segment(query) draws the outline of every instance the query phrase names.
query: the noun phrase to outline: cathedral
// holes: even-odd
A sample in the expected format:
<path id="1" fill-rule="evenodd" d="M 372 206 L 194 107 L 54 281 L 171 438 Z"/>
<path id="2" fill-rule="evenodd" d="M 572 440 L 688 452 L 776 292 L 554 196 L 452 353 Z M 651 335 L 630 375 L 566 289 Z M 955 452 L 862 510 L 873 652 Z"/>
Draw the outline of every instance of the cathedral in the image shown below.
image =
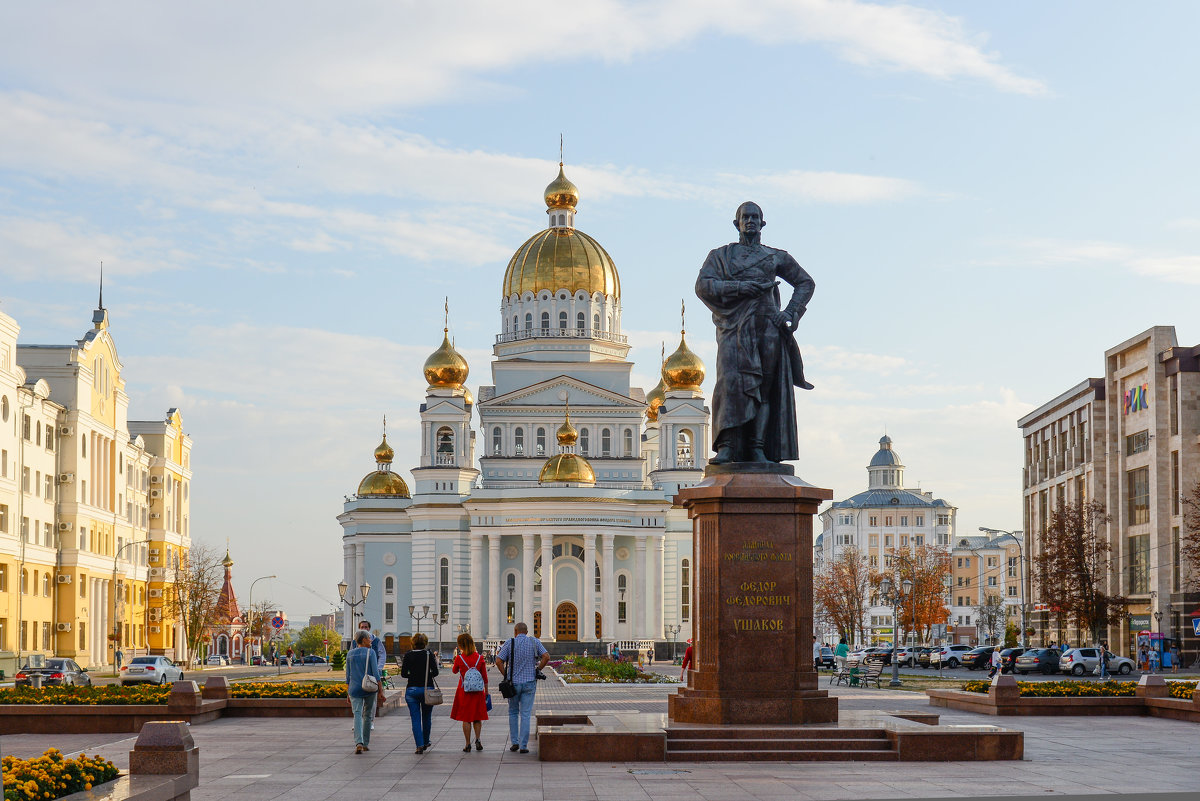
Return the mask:
<path id="1" fill-rule="evenodd" d="M 343 530 L 343 637 L 347 640 L 360 619 L 369 620 L 393 654 L 418 630 L 443 643 L 466 631 L 488 648 L 499 644 L 521 620 L 550 648 L 558 653 L 610 647 L 666 650 L 691 637 L 692 535 L 686 512 L 672 503 L 678 489 L 700 482 L 710 439 L 710 413 L 701 390 L 705 367 L 681 337 L 678 348 L 662 362 L 660 383 L 649 392 L 631 385 L 630 345 L 621 333 L 621 282 L 613 259 L 597 241 L 574 226 L 579 195 L 562 166 L 544 193 L 548 225 L 519 246 L 504 272 L 489 384 L 468 389 L 469 366 L 445 333 L 441 345 L 424 363 L 427 396 L 420 408 L 421 448 L 411 487 L 393 467 L 394 454 L 385 437 L 374 453 L 375 469 L 365 476 L 337 519 Z"/>

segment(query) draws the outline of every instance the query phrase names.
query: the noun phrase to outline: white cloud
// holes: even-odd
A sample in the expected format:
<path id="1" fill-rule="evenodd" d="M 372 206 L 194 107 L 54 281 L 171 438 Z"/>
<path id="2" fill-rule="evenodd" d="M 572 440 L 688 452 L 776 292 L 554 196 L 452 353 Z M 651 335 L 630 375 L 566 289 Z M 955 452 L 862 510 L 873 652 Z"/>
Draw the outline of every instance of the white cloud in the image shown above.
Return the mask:
<path id="1" fill-rule="evenodd" d="M 1149 257 L 1133 259 L 1131 263 L 1135 271 L 1140 274 L 1175 283 L 1200 284 L 1200 256 L 1174 256 L 1172 257 Z"/>
<path id="2" fill-rule="evenodd" d="M 1108 264 L 1138 275 L 1146 276 L 1173 283 L 1200 284 L 1200 256 L 1184 254 L 1163 254 L 1147 253 L 1131 246 L 1105 241 L 1076 241 L 1049 239 L 1031 239 L 1014 243 L 1017 253 L 1014 257 L 993 259 L 978 263 L 1053 267 L 1082 265 Z"/>
<path id="3" fill-rule="evenodd" d="M 51 278 L 89 282 L 98 282 L 101 260 L 108 275 L 134 276 L 165 270 L 178 269 L 190 260 L 190 256 L 157 237 L 107 234 L 88 222 L 76 219 L 42 219 L 15 217 L 0 218 L 0 273 L 16 280 L 29 280 Z"/>

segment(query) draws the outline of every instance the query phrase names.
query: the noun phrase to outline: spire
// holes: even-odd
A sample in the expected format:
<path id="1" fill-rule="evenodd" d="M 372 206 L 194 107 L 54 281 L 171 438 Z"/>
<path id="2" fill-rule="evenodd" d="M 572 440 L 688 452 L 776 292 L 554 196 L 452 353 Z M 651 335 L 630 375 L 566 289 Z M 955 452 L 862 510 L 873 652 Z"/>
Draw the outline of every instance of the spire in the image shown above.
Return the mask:
<path id="1" fill-rule="evenodd" d="M 108 316 L 103 301 L 103 263 L 101 260 L 100 265 L 100 276 L 98 306 L 93 315 L 92 322 L 95 330 L 105 330 L 108 326 Z"/>
<path id="2" fill-rule="evenodd" d="M 98 309 L 104 309 L 103 296 L 103 262 L 101 259 L 100 266 L 99 290 Z"/>

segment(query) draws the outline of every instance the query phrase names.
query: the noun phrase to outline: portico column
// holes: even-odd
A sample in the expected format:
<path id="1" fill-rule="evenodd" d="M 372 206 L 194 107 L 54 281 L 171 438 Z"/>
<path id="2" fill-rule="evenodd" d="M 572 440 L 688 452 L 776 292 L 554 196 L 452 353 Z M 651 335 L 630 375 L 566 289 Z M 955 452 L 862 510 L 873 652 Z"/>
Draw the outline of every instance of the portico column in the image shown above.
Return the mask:
<path id="1" fill-rule="evenodd" d="M 633 616 L 633 639 L 644 639 L 646 635 L 647 620 L 649 613 L 648 609 L 652 606 L 648 594 L 647 584 L 648 560 L 649 556 L 645 535 L 636 535 L 635 540 L 636 553 L 635 558 L 634 597 L 635 612 Z"/>
<path id="2" fill-rule="evenodd" d="M 535 559 L 535 541 L 533 533 L 523 533 L 522 539 L 521 605 L 517 619 L 526 623 L 532 632 L 533 620 L 533 608 L 534 598 L 533 591 L 534 583 L 533 579 Z"/>
<path id="3" fill-rule="evenodd" d="M 654 603 L 654 616 L 652 620 L 651 637 L 656 640 L 664 638 L 664 596 L 665 578 L 664 574 L 665 554 L 665 536 L 655 535 L 653 543 L 654 565 L 653 575 L 654 589 L 653 599 Z"/>
<path id="4" fill-rule="evenodd" d="M 595 638 L 595 533 L 584 533 L 584 572 L 580 595 L 582 620 L 580 630 L 580 637 L 584 642 L 593 642 Z"/>
<path id="5" fill-rule="evenodd" d="M 501 536 L 498 532 L 489 534 L 489 567 L 486 597 L 488 601 L 489 617 L 488 638 L 497 639 L 502 637 L 500 620 L 501 622 L 500 561 Z"/>
<path id="6" fill-rule="evenodd" d="M 616 623 L 614 582 L 615 581 L 614 546 L 615 535 L 610 533 L 602 533 L 602 591 L 601 596 L 602 618 L 602 625 L 601 638 L 606 637 L 611 640 L 615 639 Z"/>
<path id="7" fill-rule="evenodd" d="M 484 634 L 482 614 L 484 597 L 482 563 L 483 554 L 482 541 L 483 534 L 473 533 L 470 536 L 470 592 L 472 596 L 470 607 L 470 630 L 473 638 L 484 639 Z"/>
<path id="8" fill-rule="evenodd" d="M 541 535 L 542 587 L 541 602 L 542 624 L 541 639 L 550 640 L 554 638 L 555 615 L 554 600 L 553 561 L 553 535 L 544 533 Z"/>

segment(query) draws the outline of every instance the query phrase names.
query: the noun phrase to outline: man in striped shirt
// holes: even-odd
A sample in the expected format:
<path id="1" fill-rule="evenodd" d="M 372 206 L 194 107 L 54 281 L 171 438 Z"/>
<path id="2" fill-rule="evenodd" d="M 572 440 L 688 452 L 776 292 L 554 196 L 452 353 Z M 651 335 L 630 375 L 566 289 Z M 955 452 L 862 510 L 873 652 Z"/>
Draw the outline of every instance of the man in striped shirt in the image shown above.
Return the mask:
<path id="1" fill-rule="evenodd" d="M 549 662 L 549 654 L 539 640 L 528 635 L 528 625 L 520 621 L 514 628 L 514 637 L 504 644 L 497 655 L 495 663 L 501 674 L 505 675 L 511 661 L 512 679 L 516 694 L 509 699 L 510 751 L 527 754 L 531 716 L 536 689 L 536 675 Z"/>

